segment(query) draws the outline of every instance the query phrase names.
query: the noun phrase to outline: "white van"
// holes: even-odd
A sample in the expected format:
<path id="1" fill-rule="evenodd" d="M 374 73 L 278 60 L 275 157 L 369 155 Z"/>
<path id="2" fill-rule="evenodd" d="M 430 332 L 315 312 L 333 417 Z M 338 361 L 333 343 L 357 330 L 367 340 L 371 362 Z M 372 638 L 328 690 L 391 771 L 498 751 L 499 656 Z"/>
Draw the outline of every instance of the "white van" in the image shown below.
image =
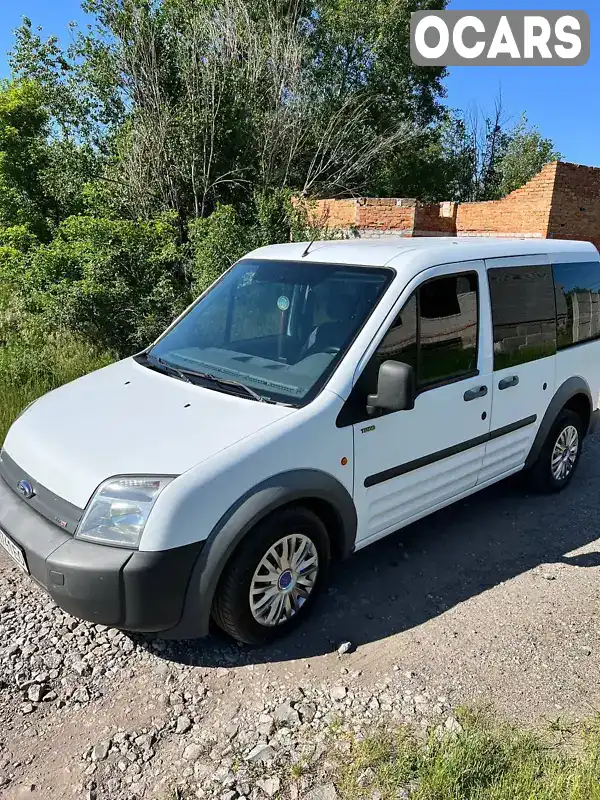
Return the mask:
<path id="1" fill-rule="evenodd" d="M 593 244 L 562 241 L 479 239 L 389 239 L 285 244 L 258 249 L 234 265 L 147 350 L 49 393 L 27 408 L 9 430 L 0 463 L 0 545 L 67 612 L 96 623 L 177 639 L 207 635 L 211 619 L 237 640 L 258 644 L 285 633 L 304 618 L 325 582 L 331 557 L 345 556 L 430 513 L 523 469 L 539 489 L 563 490 L 573 476 L 584 440 L 598 418 L 600 383 L 600 257 Z"/>

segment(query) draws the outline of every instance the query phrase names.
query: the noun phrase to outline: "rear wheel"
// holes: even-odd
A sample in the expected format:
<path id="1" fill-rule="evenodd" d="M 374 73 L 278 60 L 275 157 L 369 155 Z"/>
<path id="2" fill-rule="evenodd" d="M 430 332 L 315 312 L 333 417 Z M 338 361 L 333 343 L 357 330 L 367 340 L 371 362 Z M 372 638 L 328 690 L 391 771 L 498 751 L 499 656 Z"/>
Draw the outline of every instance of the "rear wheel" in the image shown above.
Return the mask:
<path id="1" fill-rule="evenodd" d="M 213 618 L 220 628 L 237 640 L 250 644 L 266 643 L 285 634 L 297 626 L 307 616 L 326 580 L 330 559 L 330 546 L 327 531 L 321 519 L 307 508 L 296 506 L 275 512 L 259 523 L 248 535 L 235 553 L 226 568 L 219 584 L 212 612 Z"/>
<path id="2" fill-rule="evenodd" d="M 530 478 L 532 485 L 539 491 L 548 493 L 561 491 L 569 484 L 574 474 L 580 458 L 584 434 L 584 426 L 580 416 L 575 412 L 565 408 L 557 418 L 549 433 L 536 462 L 531 469 Z"/>

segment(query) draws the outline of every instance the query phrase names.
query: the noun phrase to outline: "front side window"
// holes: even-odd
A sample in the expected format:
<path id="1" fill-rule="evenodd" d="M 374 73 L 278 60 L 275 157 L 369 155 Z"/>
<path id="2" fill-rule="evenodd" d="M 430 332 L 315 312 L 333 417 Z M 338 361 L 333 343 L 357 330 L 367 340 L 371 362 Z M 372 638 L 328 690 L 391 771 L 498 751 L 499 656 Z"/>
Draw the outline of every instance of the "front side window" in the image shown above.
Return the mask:
<path id="1" fill-rule="evenodd" d="M 388 360 L 398 361 L 408 364 L 417 370 L 417 333 L 418 329 L 417 314 L 417 295 L 413 294 L 406 303 L 401 312 L 396 318 L 377 349 L 375 356 L 377 368 L 384 362 Z"/>
<path id="2" fill-rule="evenodd" d="M 314 397 L 338 363 L 390 283 L 394 273 L 389 269 L 284 261 L 248 260 L 238 262 L 148 353 L 148 358 L 174 372 L 188 370 L 187 377 L 202 379 L 205 375 L 207 387 L 223 390 L 234 390 L 233 382 L 241 383 L 266 400 L 301 405 Z"/>
<path id="3" fill-rule="evenodd" d="M 549 266 L 493 268 L 488 271 L 492 310 L 494 349 L 494 369 L 499 370 L 556 354 L 556 310 L 552 272 Z"/>
<path id="4" fill-rule="evenodd" d="M 475 272 L 462 275 L 440 277 L 427 282 L 419 290 L 419 348 L 418 383 L 423 386 L 457 378 L 474 373 L 477 368 L 478 307 L 477 276 Z"/>
<path id="5" fill-rule="evenodd" d="M 556 290 L 557 329 L 559 349 L 600 337 L 600 262 L 585 262 L 581 263 L 553 264 L 554 281 Z"/>
<path id="6" fill-rule="evenodd" d="M 375 393 L 379 367 L 384 361 L 393 360 L 409 364 L 415 371 L 418 388 L 422 390 L 450 380 L 456 380 L 474 373 L 477 369 L 478 307 L 478 285 L 476 272 L 458 275 L 444 276 L 430 280 L 421 285 L 410 297 L 384 337 L 367 369 L 368 393 Z"/>

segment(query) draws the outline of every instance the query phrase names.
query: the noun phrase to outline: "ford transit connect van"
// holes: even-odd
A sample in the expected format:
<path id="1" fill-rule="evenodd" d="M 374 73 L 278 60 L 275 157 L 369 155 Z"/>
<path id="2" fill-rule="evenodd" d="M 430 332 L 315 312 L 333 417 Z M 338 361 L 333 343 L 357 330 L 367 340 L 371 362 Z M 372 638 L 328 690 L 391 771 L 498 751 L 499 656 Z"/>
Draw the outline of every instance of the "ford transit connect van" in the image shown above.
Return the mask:
<path id="1" fill-rule="evenodd" d="M 560 241 L 438 238 L 389 239 L 289 244 L 261 248 L 236 263 L 146 351 L 55 390 L 29 406 L 10 428 L 0 460 L 0 546 L 69 613 L 97 623 L 176 638 L 205 636 L 211 620 L 240 642 L 266 642 L 302 622 L 324 585 L 331 557 L 348 555 L 422 517 L 523 469 L 539 489 L 554 492 L 566 488 L 577 466 L 583 441 L 597 421 L 600 389 L 600 257 L 592 244 Z"/>

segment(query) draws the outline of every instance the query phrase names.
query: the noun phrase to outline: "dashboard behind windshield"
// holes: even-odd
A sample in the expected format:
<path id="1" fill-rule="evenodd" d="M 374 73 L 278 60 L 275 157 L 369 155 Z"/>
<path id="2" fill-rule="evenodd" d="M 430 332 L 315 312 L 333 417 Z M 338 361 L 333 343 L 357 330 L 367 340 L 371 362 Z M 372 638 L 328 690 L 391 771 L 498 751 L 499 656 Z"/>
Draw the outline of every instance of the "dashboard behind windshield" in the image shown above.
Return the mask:
<path id="1" fill-rule="evenodd" d="M 176 368 L 209 374 L 218 378 L 242 382 L 266 399 L 298 405 L 307 403 L 317 394 L 353 340 L 392 280 L 393 272 L 389 269 L 284 261 L 272 261 L 245 259 L 229 270 L 151 350 L 149 354 Z"/>

